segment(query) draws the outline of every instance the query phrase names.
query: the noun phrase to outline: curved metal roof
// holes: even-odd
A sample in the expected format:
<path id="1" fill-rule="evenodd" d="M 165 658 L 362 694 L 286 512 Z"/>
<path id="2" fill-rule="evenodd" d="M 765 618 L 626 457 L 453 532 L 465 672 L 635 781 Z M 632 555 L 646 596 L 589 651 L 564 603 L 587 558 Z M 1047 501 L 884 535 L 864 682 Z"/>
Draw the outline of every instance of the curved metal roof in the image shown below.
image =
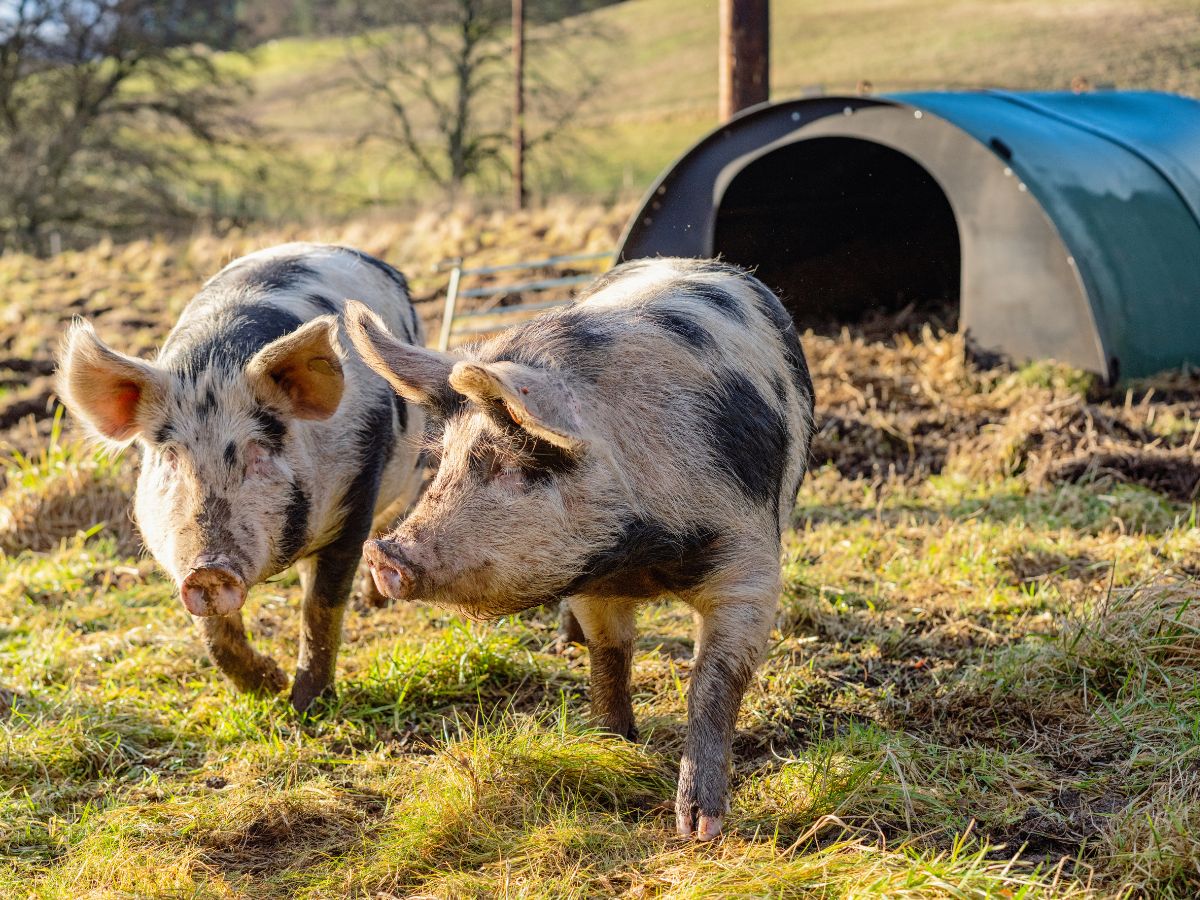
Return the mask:
<path id="1" fill-rule="evenodd" d="M 1052 356 L 1115 379 L 1140 376 L 1185 363 L 1200 365 L 1200 103 L 1189 98 L 1152 92 L 1024 93 L 988 91 L 904 93 L 880 97 L 823 97 L 763 105 L 747 111 L 702 139 L 660 178 L 625 231 L 621 256 L 713 254 L 712 232 L 725 190 L 739 171 L 780 146 L 823 136 L 844 135 L 888 145 L 920 163 L 941 186 L 955 213 L 962 241 L 962 322 L 984 346 L 1021 358 Z M 1032 197 L 1038 210 L 1013 191 Z"/>

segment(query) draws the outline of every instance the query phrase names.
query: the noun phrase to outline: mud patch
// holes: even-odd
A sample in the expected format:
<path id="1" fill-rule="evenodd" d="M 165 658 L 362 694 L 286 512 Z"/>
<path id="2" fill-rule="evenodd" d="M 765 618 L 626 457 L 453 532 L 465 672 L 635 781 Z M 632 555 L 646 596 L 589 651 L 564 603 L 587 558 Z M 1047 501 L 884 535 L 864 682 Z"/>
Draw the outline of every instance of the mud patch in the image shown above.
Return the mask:
<path id="1" fill-rule="evenodd" d="M 1067 482 L 1089 481 L 1104 478 L 1119 482 L 1141 485 L 1179 502 L 1187 503 L 1200 499 L 1200 450 L 1190 451 L 1185 448 L 1173 451 L 1162 451 L 1154 449 L 1136 450 L 1128 448 L 1119 448 L 1104 452 L 1081 454 L 1051 464 L 1047 471 L 1047 478 L 1052 481 Z"/>
<path id="2" fill-rule="evenodd" d="M 306 799 L 292 798 L 267 804 L 240 827 L 208 833 L 204 841 L 206 862 L 223 871 L 245 876 L 305 868 L 326 861 L 330 855 L 345 852 L 354 844 L 369 821 L 379 817 L 387 809 L 387 800 L 380 795 L 355 793 L 348 796 Z"/>
<path id="3" fill-rule="evenodd" d="M 1007 828 L 991 830 L 984 835 L 992 843 L 1003 845 L 992 857 L 1006 859 L 1022 848 L 1021 857 L 1025 862 L 1053 866 L 1066 859 L 1066 870 L 1069 874 L 1074 868 L 1070 861 L 1079 856 L 1080 848 L 1102 836 L 1108 830 L 1111 817 L 1127 806 L 1128 798 L 1110 790 L 1091 796 L 1072 788 L 1062 788 L 1049 803 L 1029 807 L 1020 821 Z"/>

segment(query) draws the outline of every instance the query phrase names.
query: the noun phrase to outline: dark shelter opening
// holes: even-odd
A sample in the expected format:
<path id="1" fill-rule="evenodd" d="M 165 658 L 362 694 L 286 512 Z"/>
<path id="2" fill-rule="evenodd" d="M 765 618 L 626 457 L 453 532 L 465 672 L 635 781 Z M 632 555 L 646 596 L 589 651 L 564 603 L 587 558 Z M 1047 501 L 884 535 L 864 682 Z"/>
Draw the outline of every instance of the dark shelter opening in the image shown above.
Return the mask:
<path id="1" fill-rule="evenodd" d="M 731 182 L 720 203 L 715 222 L 713 251 L 729 261 L 756 270 L 756 275 L 781 296 L 801 328 L 824 330 L 892 314 L 912 304 L 920 318 L 935 318 L 951 328 L 956 324 L 960 282 L 960 253 L 957 223 L 945 194 L 927 171 L 906 155 L 880 144 L 853 138 L 819 138 L 786 145 L 747 165 Z"/>

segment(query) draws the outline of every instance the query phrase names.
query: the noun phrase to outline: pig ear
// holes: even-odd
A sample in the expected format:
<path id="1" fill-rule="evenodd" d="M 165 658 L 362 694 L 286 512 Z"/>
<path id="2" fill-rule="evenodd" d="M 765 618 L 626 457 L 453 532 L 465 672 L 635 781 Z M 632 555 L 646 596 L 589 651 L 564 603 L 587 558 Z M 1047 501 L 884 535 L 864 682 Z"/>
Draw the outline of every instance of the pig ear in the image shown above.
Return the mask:
<path id="1" fill-rule="evenodd" d="M 402 341 L 391 334 L 381 319 L 362 303 L 350 300 L 345 309 L 345 323 L 348 336 L 365 363 L 388 382 L 397 393 L 405 399 L 422 406 L 435 415 L 445 416 L 454 410 L 462 400 L 450 387 L 448 379 L 456 357 Z"/>
<path id="2" fill-rule="evenodd" d="M 564 382 L 554 373 L 508 361 L 487 364 L 465 361 L 455 364 L 450 376 L 450 384 L 456 390 L 481 405 L 500 404 L 510 419 L 527 432 L 571 453 L 578 454 L 587 448 L 581 420 L 573 394 Z"/>
<path id="3" fill-rule="evenodd" d="M 337 410 L 344 388 L 343 368 L 336 347 L 336 319 L 332 316 L 322 316 L 308 322 L 296 330 L 277 339 L 258 351 L 246 365 L 246 375 L 263 398 L 277 403 L 296 418 L 314 420 L 327 419 Z"/>
<path id="4" fill-rule="evenodd" d="M 116 352 L 100 340 L 89 323 L 77 319 L 63 341 L 57 378 L 57 391 L 67 407 L 99 436 L 112 442 L 125 442 L 146 431 L 149 422 L 167 390 L 167 375 L 150 363 Z"/>

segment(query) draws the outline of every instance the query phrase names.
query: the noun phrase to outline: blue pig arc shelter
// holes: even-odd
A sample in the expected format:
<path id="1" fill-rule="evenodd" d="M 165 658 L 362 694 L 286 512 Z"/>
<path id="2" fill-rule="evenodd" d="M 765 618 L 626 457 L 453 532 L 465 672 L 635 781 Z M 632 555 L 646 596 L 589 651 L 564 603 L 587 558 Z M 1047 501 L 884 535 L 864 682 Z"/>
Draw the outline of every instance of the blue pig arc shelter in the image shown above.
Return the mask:
<path id="1" fill-rule="evenodd" d="M 661 255 L 723 258 L 753 270 L 781 295 L 799 324 L 853 318 L 927 299 L 959 300 L 959 325 L 975 348 L 1016 360 L 1055 359 L 1098 374 L 1111 383 L 1185 365 L 1200 366 L 1200 101 L 1157 92 L 1101 91 L 1082 93 L 980 91 L 903 93 L 877 96 L 820 96 L 762 105 L 746 110 L 699 141 L 659 178 L 626 228 L 617 256 L 622 259 Z"/>

